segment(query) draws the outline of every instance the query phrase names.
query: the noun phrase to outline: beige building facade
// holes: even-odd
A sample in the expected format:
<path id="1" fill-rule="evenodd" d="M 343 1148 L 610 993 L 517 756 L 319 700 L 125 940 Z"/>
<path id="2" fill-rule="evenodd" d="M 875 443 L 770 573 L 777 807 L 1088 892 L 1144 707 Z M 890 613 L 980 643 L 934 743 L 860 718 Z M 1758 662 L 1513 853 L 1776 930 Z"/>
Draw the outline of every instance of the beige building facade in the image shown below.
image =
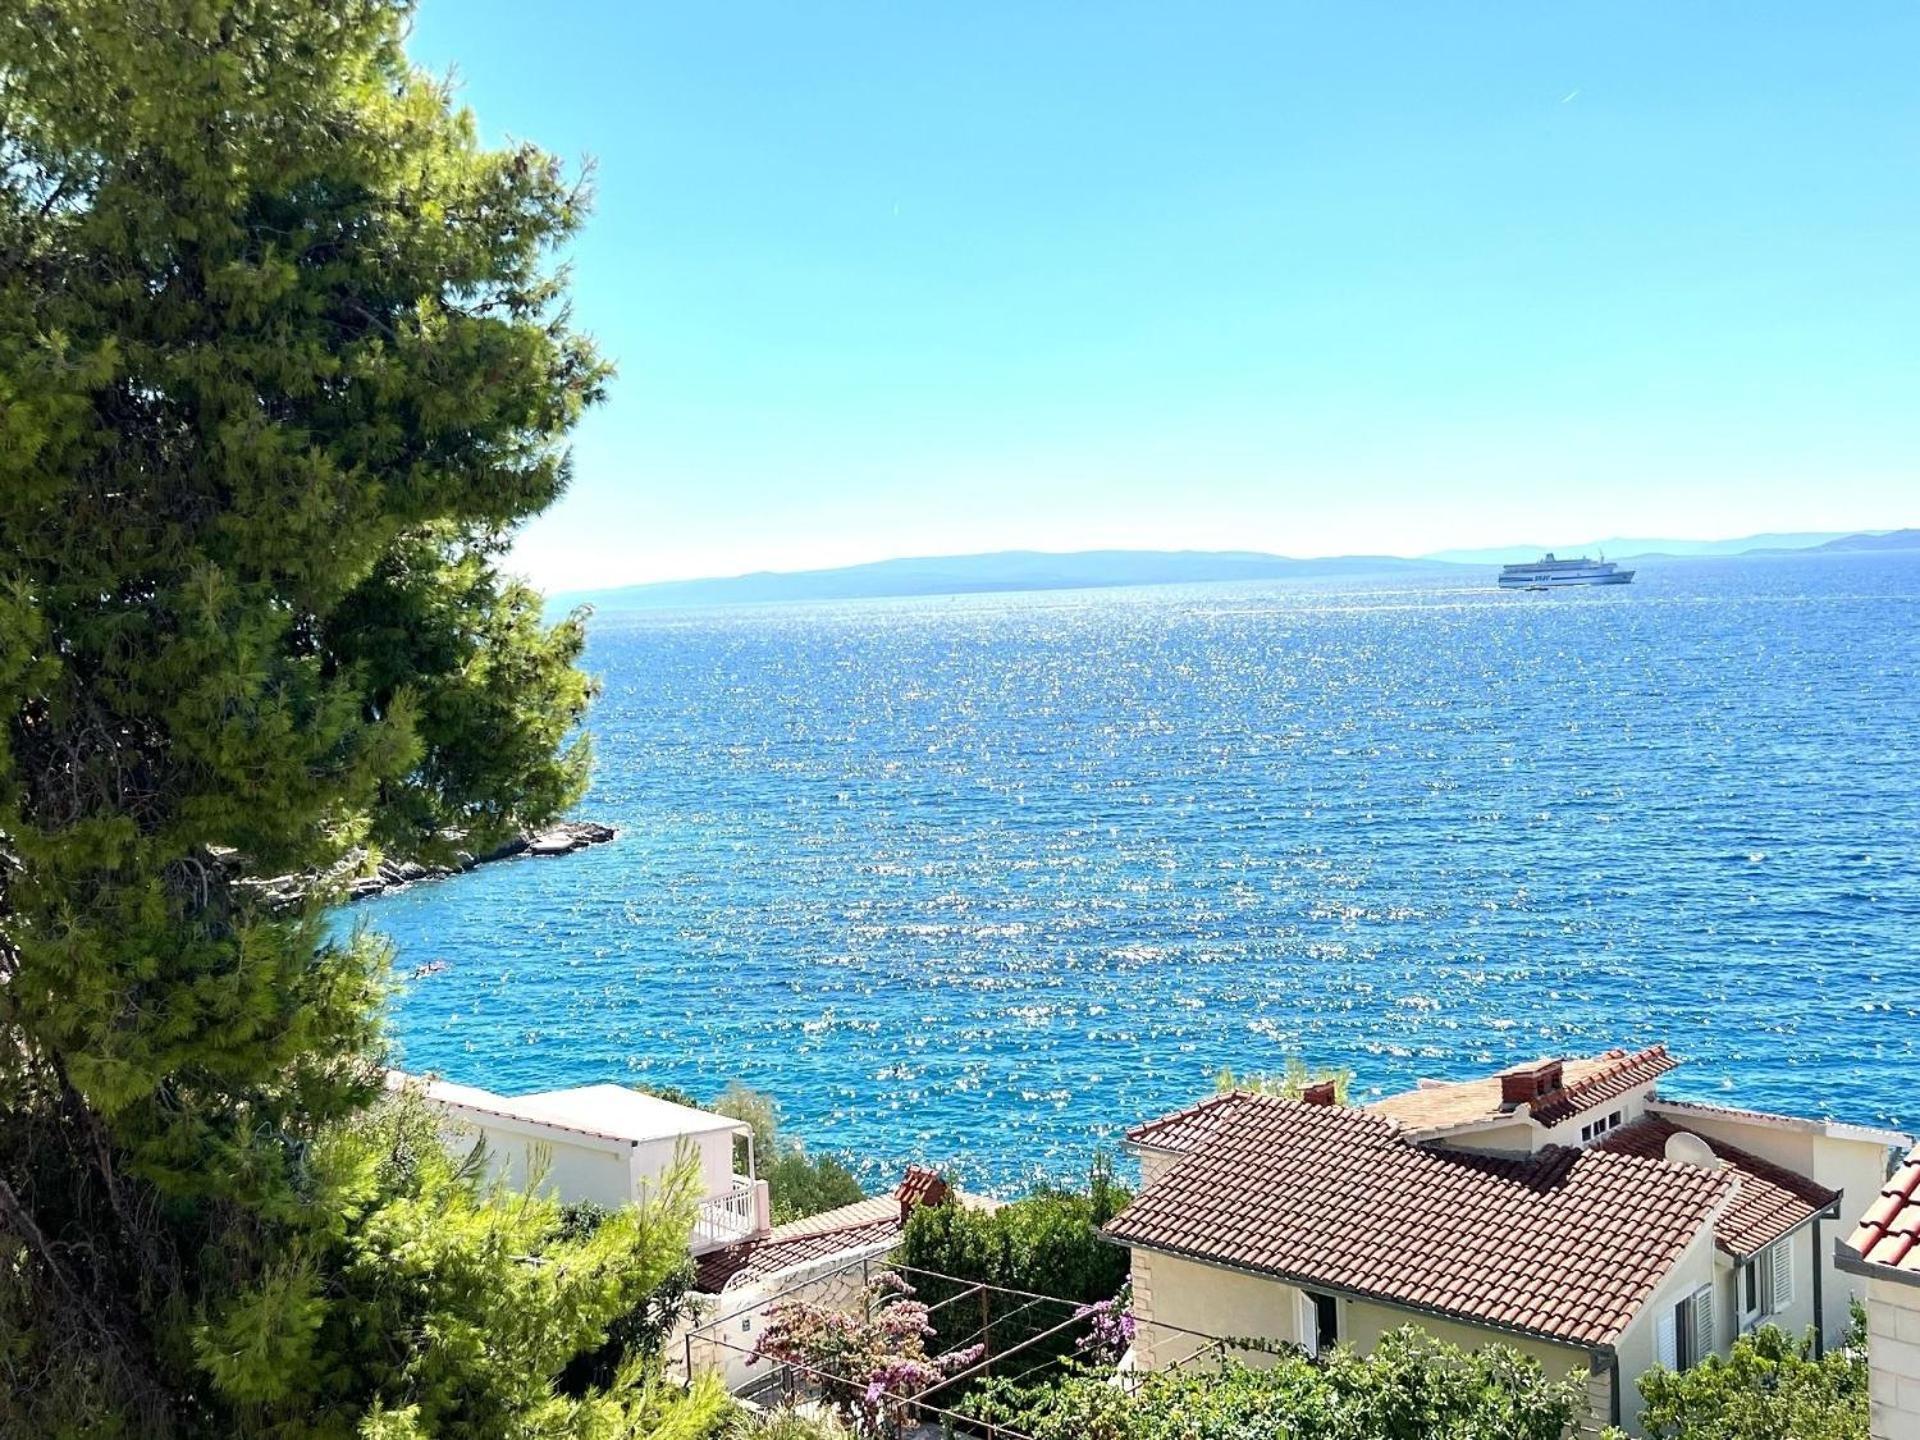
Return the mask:
<path id="1" fill-rule="evenodd" d="M 1589 1433 L 1612 1423 L 1639 1432 L 1639 1379 L 1654 1367 L 1681 1368 L 1729 1350 L 1741 1333 L 1768 1324 L 1837 1344 L 1867 1283 L 1835 1263 L 1832 1237 L 1841 1216 L 1876 1195 L 1887 1174 L 1891 1132 L 1666 1100 L 1656 1083 L 1675 1063 L 1656 1050 L 1536 1064 L 1484 1080 L 1433 1085 L 1362 1108 L 1258 1098 L 1221 1097 L 1129 1133 L 1142 1167 L 1142 1193 L 1109 1232 L 1131 1246 L 1137 1363 L 1149 1369 L 1184 1363 L 1210 1335 L 1287 1342 L 1313 1353 L 1332 1342 L 1367 1354 L 1387 1332 L 1411 1324 L 1469 1349 L 1497 1341 L 1586 1386 Z M 1920 1399 L 1920 1346 L 1894 1360 L 1914 1364 L 1913 1395 Z M 1444 1227 L 1445 1243 L 1421 1247 L 1421 1226 Z"/>
<path id="2" fill-rule="evenodd" d="M 1836 1265 L 1865 1284 L 1868 1328 L 1870 1431 L 1872 1440 L 1920 1440 L 1920 1149 L 1915 1149 L 1885 1181 L 1849 1236 L 1834 1248 Z"/>

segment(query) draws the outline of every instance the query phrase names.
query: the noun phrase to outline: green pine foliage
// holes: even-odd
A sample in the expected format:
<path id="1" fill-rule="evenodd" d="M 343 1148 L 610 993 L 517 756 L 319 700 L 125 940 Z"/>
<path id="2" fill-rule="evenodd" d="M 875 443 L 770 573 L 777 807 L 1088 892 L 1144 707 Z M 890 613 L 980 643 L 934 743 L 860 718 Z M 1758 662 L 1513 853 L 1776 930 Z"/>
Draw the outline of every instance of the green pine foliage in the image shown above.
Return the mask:
<path id="1" fill-rule="evenodd" d="M 1331 1082 L 1335 1087 L 1335 1103 L 1345 1105 L 1354 1072 L 1346 1068 L 1311 1070 L 1300 1056 L 1289 1056 L 1281 1074 L 1236 1074 L 1230 1067 L 1223 1067 L 1215 1076 L 1215 1093 L 1225 1094 L 1237 1091 L 1248 1091 L 1297 1101 L 1312 1084 Z"/>
<path id="2" fill-rule="evenodd" d="M 543 1202 L 494 1194 L 444 1157 L 404 1107 L 376 1107 L 387 955 L 370 937 L 328 942 L 319 909 L 271 911 L 236 879 L 327 867 L 355 848 L 426 857 L 548 821 L 579 795 L 586 771 L 581 621 L 543 625 L 539 598 L 496 568 L 511 528 L 553 502 L 567 478 L 564 434 L 601 392 L 607 369 L 570 321 L 554 256 L 584 215 L 579 183 L 532 145 L 487 149 L 446 89 L 404 59 L 405 0 L 30 0 L 0 8 L 0 1360 L 0 1434 L 419 1438 L 697 1433 L 719 1415 L 714 1395 L 682 1396 L 628 1365 L 609 1384 L 562 1396 L 554 1379 L 679 1259 L 685 1207 L 613 1218 L 582 1236 Z"/>

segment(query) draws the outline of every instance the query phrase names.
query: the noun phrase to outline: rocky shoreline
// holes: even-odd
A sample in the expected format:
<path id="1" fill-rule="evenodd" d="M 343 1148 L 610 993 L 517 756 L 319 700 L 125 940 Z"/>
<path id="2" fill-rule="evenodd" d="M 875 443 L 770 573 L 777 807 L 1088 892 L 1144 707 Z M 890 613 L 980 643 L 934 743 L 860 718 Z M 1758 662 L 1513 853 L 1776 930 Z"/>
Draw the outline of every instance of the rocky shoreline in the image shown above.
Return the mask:
<path id="1" fill-rule="evenodd" d="M 318 885 L 324 882 L 339 889 L 343 899 L 358 901 L 421 881 L 444 879 L 484 865 L 523 856 L 554 858 L 615 839 L 618 832 L 612 827 L 592 821 L 564 821 L 536 832 L 525 832 L 479 854 L 456 850 L 451 865 L 429 865 L 414 861 L 381 860 L 373 869 L 367 870 L 367 851 L 352 850 L 324 875 L 309 873 L 236 881 L 236 887 L 253 891 L 271 905 L 292 906 L 301 902 Z"/>

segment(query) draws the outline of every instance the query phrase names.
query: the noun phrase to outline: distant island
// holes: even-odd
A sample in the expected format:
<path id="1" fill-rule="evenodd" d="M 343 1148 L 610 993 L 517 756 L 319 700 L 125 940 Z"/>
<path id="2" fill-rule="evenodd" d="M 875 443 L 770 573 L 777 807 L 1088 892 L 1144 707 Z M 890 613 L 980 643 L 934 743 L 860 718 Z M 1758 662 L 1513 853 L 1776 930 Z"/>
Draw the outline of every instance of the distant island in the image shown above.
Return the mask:
<path id="1" fill-rule="evenodd" d="M 1504 547 L 1412 557 L 1373 555 L 1297 558 L 1252 551 L 1099 550 L 1067 553 L 1012 551 L 956 556 L 891 559 L 844 567 L 796 572 L 760 572 L 730 577 L 661 582 L 553 595 L 554 607 L 587 604 L 611 612 L 741 604 L 1086 589 L 1246 580 L 1469 574 L 1514 561 L 1535 559 L 1549 549 L 1564 555 L 1607 553 L 1620 560 L 1920 549 L 1920 528 L 1881 532 L 1760 535 L 1727 541 L 1620 540 L 1583 545 Z"/>

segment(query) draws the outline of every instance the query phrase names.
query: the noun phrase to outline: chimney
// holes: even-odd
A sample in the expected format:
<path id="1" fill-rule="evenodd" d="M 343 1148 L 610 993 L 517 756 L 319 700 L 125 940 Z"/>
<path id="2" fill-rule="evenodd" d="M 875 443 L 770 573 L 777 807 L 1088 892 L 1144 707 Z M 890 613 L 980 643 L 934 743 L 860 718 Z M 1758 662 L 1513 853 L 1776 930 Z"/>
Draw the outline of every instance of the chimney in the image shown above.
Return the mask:
<path id="1" fill-rule="evenodd" d="M 1526 1106 L 1563 1088 L 1563 1065 L 1559 1059 L 1542 1059 L 1526 1065 L 1514 1067 L 1501 1073 L 1501 1100 L 1504 1107 Z"/>
<path id="2" fill-rule="evenodd" d="M 1309 1105 L 1324 1106 L 1333 1106 L 1336 1102 L 1336 1083 L 1330 1079 L 1313 1083 L 1306 1086 L 1301 1095 L 1302 1102 Z"/>
<path id="3" fill-rule="evenodd" d="M 945 1178 L 933 1170 L 916 1165 L 910 1165 L 894 1193 L 900 1208 L 900 1220 L 903 1227 L 914 1210 L 926 1205 L 938 1205 L 947 1199 L 951 1192 L 951 1188 Z"/>

